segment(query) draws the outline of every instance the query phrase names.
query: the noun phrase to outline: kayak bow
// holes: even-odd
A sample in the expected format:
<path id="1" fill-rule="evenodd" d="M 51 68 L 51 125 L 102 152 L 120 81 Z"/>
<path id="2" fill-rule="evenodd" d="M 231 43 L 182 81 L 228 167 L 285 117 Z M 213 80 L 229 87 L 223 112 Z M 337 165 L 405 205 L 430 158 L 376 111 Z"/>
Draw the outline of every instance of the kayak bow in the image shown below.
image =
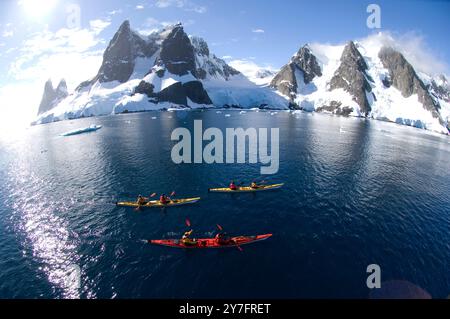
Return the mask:
<path id="1" fill-rule="evenodd" d="M 265 235 L 247 236 L 242 236 L 232 237 L 229 242 L 224 244 L 220 244 L 213 238 L 197 239 L 196 244 L 192 244 L 188 245 L 184 244 L 178 239 L 147 240 L 149 244 L 151 244 L 171 247 L 187 249 L 202 248 L 220 248 L 235 247 L 260 241 L 264 240 L 272 236 L 272 234 L 263 234 Z"/>
<path id="2" fill-rule="evenodd" d="M 265 185 L 261 185 L 257 188 L 253 188 L 249 186 L 237 187 L 237 189 L 235 190 L 231 190 L 231 189 L 227 187 L 221 188 L 211 188 L 208 190 L 209 192 L 226 193 L 248 192 L 255 192 L 262 191 L 273 190 L 281 188 L 281 187 L 285 184 L 281 183 L 279 184 Z"/>
<path id="3" fill-rule="evenodd" d="M 133 208 L 139 207 L 148 208 L 152 207 L 159 208 L 184 205 L 196 203 L 201 198 L 199 197 L 194 197 L 196 198 L 175 199 L 171 200 L 165 204 L 163 204 L 158 200 L 149 201 L 145 204 L 141 205 L 139 205 L 135 202 L 117 202 L 116 205 L 122 207 L 135 207 Z"/>

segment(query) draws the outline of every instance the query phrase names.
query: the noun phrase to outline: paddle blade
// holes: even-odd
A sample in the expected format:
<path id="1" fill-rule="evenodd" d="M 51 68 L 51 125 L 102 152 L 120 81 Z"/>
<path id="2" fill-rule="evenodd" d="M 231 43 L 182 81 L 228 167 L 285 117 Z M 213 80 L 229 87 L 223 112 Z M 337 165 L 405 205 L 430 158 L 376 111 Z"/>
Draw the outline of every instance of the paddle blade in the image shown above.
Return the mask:
<path id="1" fill-rule="evenodd" d="M 186 217 L 185 224 L 189 227 L 191 227 L 191 223 L 189 219 L 187 218 Z"/>
<path id="2" fill-rule="evenodd" d="M 243 249 L 239 246 L 235 246 L 240 250 L 238 251 L 243 252 Z"/>
<path id="3" fill-rule="evenodd" d="M 217 224 L 216 223 L 217 228 L 221 231 L 223 231 L 223 227 L 221 225 Z"/>
<path id="4" fill-rule="evenodd" d="M 156 193 L 152 193 L 150 196 L 150 198 L 156 196 Z"/>
<path id="5" fill-rule="evenodd" d="M 175 196 L 176 192 L 174 191 L 169 195 L 171 196 Z"/>

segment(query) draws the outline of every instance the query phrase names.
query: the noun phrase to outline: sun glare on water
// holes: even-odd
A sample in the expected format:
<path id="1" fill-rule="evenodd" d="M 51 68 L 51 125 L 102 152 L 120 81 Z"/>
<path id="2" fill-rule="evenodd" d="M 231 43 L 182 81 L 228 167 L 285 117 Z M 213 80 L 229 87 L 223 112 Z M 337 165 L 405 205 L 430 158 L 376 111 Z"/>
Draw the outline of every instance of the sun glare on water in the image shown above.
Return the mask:
<path id="1" fill-rule="evenodd" d="M 58 0 L 20 0 L 19 3 L 26 12 L 29 15 L 36 18 L 44 17 L 46 15 L 55 7 L 58 2 Z"/>

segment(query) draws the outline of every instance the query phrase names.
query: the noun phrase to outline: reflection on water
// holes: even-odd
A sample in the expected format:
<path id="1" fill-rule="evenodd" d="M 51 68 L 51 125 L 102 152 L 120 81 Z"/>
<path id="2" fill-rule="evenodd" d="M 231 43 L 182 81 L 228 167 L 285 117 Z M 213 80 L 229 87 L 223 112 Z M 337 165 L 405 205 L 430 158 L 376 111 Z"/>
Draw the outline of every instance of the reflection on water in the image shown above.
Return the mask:
<path id="1" fill-rule="evenodd" d="M 67 220 L 60 216 L 70 209 L 71 202 L 63 198 L 52 198 L 52 189 L 54 185 L 43 180 L 28 170 L 27 164 L 19 160 L 9 167 L 7 189 L 11 192 L 6 204 L 13 209 L 12 219 L 17 233 L 23 236 L 23 245 L 26 249 L 23 254 L 31 254 L 40 264 L 39 270 L 45 273 L 49 281 L 55 289 L 60 291 L 61 298 L 80 298 L 79 286 L 74 278 L 73 267 L 77 263 L 78 257 L 76 253 L 76 235 L 69 230 Z"/>
<path id="2" fill-rule="evenodd" d="M 376 263 L 381 266 L 384 281 L 396 279 L 406 280 L 426 289 L 433 297 L 448 296 L 450 284 L 447 267 L 450 256 L 449 180 L 450 139 L 390 124 L 358 119 L 302 113 L 239 112 L 229 110 L 223 113 L 210 112 L 157 112 L 84 119 L 34 127 L 12 140 L 0 139 L 0 203 L 0 233 L 0 297 L 112 298 L 149 297 L 163 298 L 198 297 L 289 297 L 369 297 L 365 274 L 367 264 Z M 171 160 L 171 131 L 178 126 L 192 129 L 195 119 L 203 119 L 203 127 L 280 128 L 280 170 L 277 175 L 262 177 L 268 182 L 284 182 L 286 186 L 280 191 L 254 195 L 221 196 L 207 193 L 207 188 L 226 184 L 231 180 L 246 182 L 259 177 L 260 164 L 191 164 L 175 165 Z M 191 219 L 197 236 L 214 236 L 217 222 L 234 235 L 274 232 L 272 240 L 239 251 L 187 252 L 146 245 L 144 239 L 180 237 L 185 229 L 185 218 Z M 164 211 L 152 210 L 139 212 L 117 207 L 113 203 L 119 199 L 134 199 L 137 194 L 169 193 L 175 190 L 178 196 L 201 196 L 199 204 Z M 59 133 L 92 124 L 103 124 L 102 131 L 64 138 Z M 82 273 L 79 288 L 78 272 Z"/>

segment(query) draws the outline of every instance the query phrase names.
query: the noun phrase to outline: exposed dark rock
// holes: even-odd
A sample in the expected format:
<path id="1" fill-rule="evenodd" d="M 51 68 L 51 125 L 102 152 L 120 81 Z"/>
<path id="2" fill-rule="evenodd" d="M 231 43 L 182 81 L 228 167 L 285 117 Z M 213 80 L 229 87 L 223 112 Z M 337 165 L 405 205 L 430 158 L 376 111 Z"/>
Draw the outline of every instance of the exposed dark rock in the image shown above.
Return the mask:
<path id="1" fill-rule="evenodd" d="M 281 68 L 281 69 L 271 82 L 270 86 L 275 88 L 280 91 L 284 95 L 290 97 L 293 101 L 297 92 L 297 82 L 295 74 L 295 67 L 293 63 L 289 63 Z"/>
<path id="2" fill-rule="evenodd" d="M 206 78 L 206 74 L 207 74 L 205 70 L 201 68 L 198 68 L 196 71 L 196 75 L 198 79 L 202 80 Z"/>
<path id="3" fill-rule="evenodd" d="M 434 80 L 432 80 L 430 85 L 429 90 L 435 97 L 450 103 L 450 88 L 448 85 L 447 78 L 446 80 L 445 76 L 441 75 L 439 79 L 441 83 L 439 84 Z"/>
<path id="4" fill-rule="evenodd" d="M 165 73 L 165 69 L 160 69 L 156 71 L 157 76 L 160 78 L 161 78 L 163 77 Z"/>
<path id="5" fill-rule="evenodd" d="M 191 43 L 194 49 L 196 69 L 194 75 L 198 79 L 203 80 L 209 75 L 213 77 L 223 77 L 226 81 L 232 76 L 240 74 L 240 72 L 235 69 L 231 67 L 223 60 L 210 53 L 208 46 L 205 40 L 199 37 L 191 37 Z"/>
<path id="6" fill-rule="evenodd" d="M 191 40 L 191 42 L 194 48 L 194 52 L 199 55 L 207 57 L 209 57 L 210 51 L 209 53 L 209 48 L 205 40 L 199 37 L 192 37 Z"/>
<path id="7" fill-rule="evenodd" d="M 122 83 L 128 81 L 134 69 L 135 63 L 135 59 L 138 57 L 151 57 L 157 50 L 157 45 L 150 41 L 145 41 L 138 35 L 131 30 L 129 21 L 125 20 L 121 25 L 106 49 L 103 55 L 103 61 L 97 75 L 91 80 L 82 83 L 76 88 L 79 90 L 92 84 L 98 81 L 102 83 L 105 82 L 118 81 Z"/>
<path id="8" fill-rule="evenodd" d="M 173 74 L 180 75 L 184 75 L 190 72 L 195 75 L 195 69 L 196 71 L 195 62 L 194 49 L 188 36 L 184 31 L 180 23 L 179 25 L 175 26 L 165 40 L 163 41 L 160 56 L 168 71 Z"/>
<path id="9" fill-rule="evenodd" d="M 212 102 L 200 81 L 192 81 L 184 83 L 178 82 L 175 83 L 157 93 L 154 92 L 154 86 L 150 83 L 143 81 L 142 80 L 136 88 L 135 87 L 134 93 L 146 94 L 150 98 L 152 102 L 156 103 L 161 102 L 169 102 L 181 105 L 188 106 L 187 97 L 193 102 L 199 104 L 212 104 Z"/>
<path id="10" fill-rule="evenodd" d="M 157 97 L 159 102 L 169 102 L 181 105 L 187 105 L 187 100 L 185 91 L 181 82 L 177 82 L 162 90 L 153 96 Z"/>
<path id="11" fill-rule="evenodd" d="M 364 59 L 352 41 L 345 46 L 340 60 L 341 63 L 330 82 L 330 90 L 338 89 L 339 88 L 343 89 L 352 95 L 353 99 L 359 106 L 362 113 L 363 113 L 366 117 L 371 110 L 370 104 L 365 93 L 372 91 L 371 86 L 368 80 L 372 79 L 367 75 L 366 71 L 368 67 Z"/>
<path id="12" fill-rule="evenodd" d="M 186 96 L 193 102 L 199 104 L 212 104 L 212 102 L 206 91 L 205 91 L 201 82 L 199 81 L 192 81 L 183 84 Z"/>
<path id="13" fill-rule="evenodd" d="M 139 94 L 145 94 L 148 96 L 152 96 L 154 92 L 154 85 L 145 81 L 141 81 L 138 86 L 134 89 L 134 93 Z"/>
<path id="14" fill-rule="evenodd" d="M 38 109 L 38 115 L 46 112 L 50 110 L 58 104 L 62 100 L 68 96 L 67 86 L 64 79 L 61 80 L 56 89 L 53 88 L 52 80 L 51 82 L 50 78 L 45 84 L 44 88 L 44 92 Z"/>
<path id="15" fill-rule="evenodd" d="M 317 76 L 322 76 L 321 69 L 315 57 L 307 45 L 305 45 L 292 57 L 290 62 L 284 66 L 280 70 L 271 81 L 270 86 L 277 89 L 284 95 L 290 98 L 291 102 L 295 99 L 298 89 L 298 80 L 296 77 L 296 71 L 300 71 L 303 76 L 303 80 L 305 84 L 309 83 Z"/>
<path id="16" fill-rule="evenodd" d="M 324 112 L 324 111 L 332 113 L 338 115 L 346 116 L 350 115 L 353 111 L 353 107 L 346 106 L 342 107 L 342 103 L 338 101 L 332 101 L 331 100 L 330 105 L 324 105 L 316 109 L 317 112 Z"/>
<path id="17" fill-rule="evenodd" d="M 276 74 L 276 72 L 266 69 L 262 69 L 257 71 L 255 76 L 258 78 L 262 79 L 268 77 L 277 75 Z"/>
<path id="18" fill-rule="evenodd" d="M 389 88 L 392 84 L 392 82 L 389 76 L 387 76 L 383 78 L 382 81 L 383 85 L 387 88 Z"/>
<path id="19" fill-rule="evenodd" d="M 418 94 L 418 100 L 422 103 L 424 108 L 432 113 L 432 116 L 439 119 L 442 125 L 443 121 L 438 111 L 440 107 L 438 103 L 434 100 L 421 79 L 419 78 L 411 64 L 407 61 L 401 53 L 390 47 L 383 47 L 380 51 L 378 55 L 384 67 L 389 70 L 390 77 L 392 80 L 392 85 L 400 91 L 404 97 L 409 97 L 414 94 Z"/>
<path id="20" fill-rule="evenodd" d="M 305 44 L 297 53 L 291 61 L 303 72 L 305 85 L 309 83 L 317 76 L 322 76 L 321 68 L 320 67 L 315 56 L 312 53 L 309 47 Z"/>

